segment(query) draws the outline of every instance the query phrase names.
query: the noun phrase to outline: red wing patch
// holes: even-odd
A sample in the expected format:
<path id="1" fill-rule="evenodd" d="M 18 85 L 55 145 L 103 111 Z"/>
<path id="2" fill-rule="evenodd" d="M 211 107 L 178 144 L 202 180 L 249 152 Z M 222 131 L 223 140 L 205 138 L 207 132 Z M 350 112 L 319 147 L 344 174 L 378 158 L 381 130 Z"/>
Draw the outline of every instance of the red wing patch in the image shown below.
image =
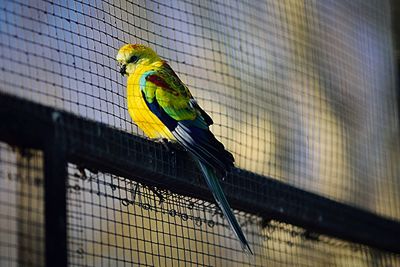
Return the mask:
<path id="1" fill-rule="evenodd" d="M 177 92 L 172 88 L 170 86 L 164 79 L 154 74 L 146 77 L 146 80 L 151 82 L 157 86 L 158 86 L 164 89 L 170 93 L 176 96 L 177 96 L 180 94 Z"/>

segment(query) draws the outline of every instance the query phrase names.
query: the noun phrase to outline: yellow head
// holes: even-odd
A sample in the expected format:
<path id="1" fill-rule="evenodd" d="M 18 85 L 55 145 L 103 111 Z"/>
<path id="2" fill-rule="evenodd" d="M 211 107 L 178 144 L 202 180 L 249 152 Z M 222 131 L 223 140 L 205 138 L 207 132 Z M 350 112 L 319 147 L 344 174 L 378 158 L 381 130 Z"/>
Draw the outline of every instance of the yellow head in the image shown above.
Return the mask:
<path id="1" fill-rule="evenodd" d="M 128 75 L 134 72 L 138 65 L 146 64 L 150 64 L 161 60 L 159 56 L 150 48 L 144 45 L 138 44 L 126 44 L 119 49 L 118 53 L 116 58 L 121 66 L 120 74 L 124 75 Z"/>

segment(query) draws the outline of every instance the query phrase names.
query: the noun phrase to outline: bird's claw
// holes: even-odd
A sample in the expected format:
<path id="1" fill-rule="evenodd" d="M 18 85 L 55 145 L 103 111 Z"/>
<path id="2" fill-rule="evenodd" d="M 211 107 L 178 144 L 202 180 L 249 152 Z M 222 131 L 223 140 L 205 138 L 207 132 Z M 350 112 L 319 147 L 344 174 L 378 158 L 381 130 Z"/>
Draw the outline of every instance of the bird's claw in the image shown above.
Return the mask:
<path id="1" fill-rule="evenodd" d="M 173 142 L 169 140 L 166 138 L 154 138 L 150 140 L 152 140 L 152 141 L 162 144 L 167 151 L 170 152 L 171 152 L 171 149 Z"/>

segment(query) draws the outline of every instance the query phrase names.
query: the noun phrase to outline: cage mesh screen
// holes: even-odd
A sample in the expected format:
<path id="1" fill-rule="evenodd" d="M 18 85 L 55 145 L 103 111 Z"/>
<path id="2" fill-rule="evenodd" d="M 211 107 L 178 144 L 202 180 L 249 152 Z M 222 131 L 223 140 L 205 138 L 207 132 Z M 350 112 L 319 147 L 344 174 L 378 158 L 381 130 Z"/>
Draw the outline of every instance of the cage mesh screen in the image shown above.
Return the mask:
<path id="1" fill-rule="evenodd" d="M 136 135 L 143 135 L 129 117 L 126 107 L 126 79 L 119 74 L 115 58 L 118 48 L 126 43 L 141 43 L 151 46 L 170 64 L 214 121 L 212 130 L 236 159 L 236 166 L 289 184 L 396 220 L 400 220 L 400 164 L 399 120 L 391 24 L 391 6 L 389 0 L 323 1 L 242 1 L 237 0 L 201 1 L 44 1 L 0 0 L 0 92 L 16 96 L 75 114 Z M 399 264 L 397 257 L 363 246 L 308 233 L 303 229 L 276 221 L 266 222 L 251 214 L 237 213 L 256 252 L 255 263 L 241 253 L 236 240 L 212 204 L 169 193 L 162 188 L 162 193 L 129 180 L 109 174 L 80 173 L 70 164 L 68 184 L 68 249 L 70 265 L 97 266 L 144 264 L 150 266 L 202 264 L 206 266 L 233 265 L 329 265 L 346 266 L 385 265 L 394 266 Z M 1 261 L 11 266 L 18 265 L 17 251 L 32 250 L 36 260 L 28 260 L 30 265 L 43 263 L 43 247 L 30 244 L 25 250 L 19 241 L 25 234 L 42 245 L 42 233 L 28 227 L 42 227 L 41 178 L 33 178 L 38 184 L 11 178 L 16 171 L 22 176 L 40 177 L 41 164 L 41 153 L 35 152 L 29 157 L 2 144 L 1 149 L 1 201 L 9 204 L 1 204 Z M 7 225 L 29 225 L 23 230 L 5 231 Z M 33 200 L 14 208 L 19 195 Z M 34 188 L 26 197 L 23 188 L 15 189 L 22 184 Z M 126 146 L 116 138 L 109 141 L 115 147 Z M 28 215 L 13 214 L 25 209 L 28 204 Z M 81 131 L 89 131 L 74 125 L 63 125 Z M 104 147 L 95 147 L 102 153 L 108 153 Z M 35 223 L 30 224 L 31 214 Z"/>
<path id="2" fill-rule="evenodd" d="M 357 244 L 346 242 L 322 235 L 316 235 L 298 227 L 275 221 L 266 221 L 254 215 L 238 212 L 236 214 L 254 250 L 255 256 L 251 257 L 243 253 L 239 244 L 220 212 L 214 205 L 197 199 L 180 196 L 164 190 L 156 191 L 131 180 L 113 175 L 80 170 L 74 165 L 70 165 L 68 180 L 68 235 L 69 265 L 74 266 L 244 266 L 396 266 L 400 264 L 400 255 L 387 253 Z"/>
<path id="3" fill-rule="evenodd" d="M 212 130 L 233 154 L 239 167 L 278 179 L 298 187 L 396 219 L 400 218 L 399 152 L 399 131 L 395 84 L 389 1 L 142 1 L 0 1 L 0 91 L 75 113 L 83 117 L 99 121 L 134 134 L 143 135 L 132 122 L 126 110 L 125 93 L 126 80 L 119 75 L 115 59 L 117 49 L 124 43 L 142 43 L 150 46 L 169 62 L 181 78 L 189 87 L 200 104 L 215 120 Z"/>
<path id="4" fill-rule="evenodd" d="M 43 176 L 43 160 L 41 151 L 26 149 L 22 150 L 10 147 L 5 144 L 0 142 L 0 266 L 8 267 L 19 266 L 44 266 L 44 207 Z"/>

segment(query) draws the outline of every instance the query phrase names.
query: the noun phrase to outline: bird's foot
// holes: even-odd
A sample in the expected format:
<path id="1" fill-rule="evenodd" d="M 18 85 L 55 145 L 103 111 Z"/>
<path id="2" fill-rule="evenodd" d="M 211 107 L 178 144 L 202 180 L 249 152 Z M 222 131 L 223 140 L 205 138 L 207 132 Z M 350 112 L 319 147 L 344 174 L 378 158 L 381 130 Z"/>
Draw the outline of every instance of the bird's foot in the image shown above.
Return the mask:
<path id="1" fill-rule="evenodd" d="M 175 144 L 176 143 L 166 138 L 152 138 L 151 140 L 158 143 L 162 144 L 167 151 L 169 152 L 173 149 L 171 149 Z"/>

